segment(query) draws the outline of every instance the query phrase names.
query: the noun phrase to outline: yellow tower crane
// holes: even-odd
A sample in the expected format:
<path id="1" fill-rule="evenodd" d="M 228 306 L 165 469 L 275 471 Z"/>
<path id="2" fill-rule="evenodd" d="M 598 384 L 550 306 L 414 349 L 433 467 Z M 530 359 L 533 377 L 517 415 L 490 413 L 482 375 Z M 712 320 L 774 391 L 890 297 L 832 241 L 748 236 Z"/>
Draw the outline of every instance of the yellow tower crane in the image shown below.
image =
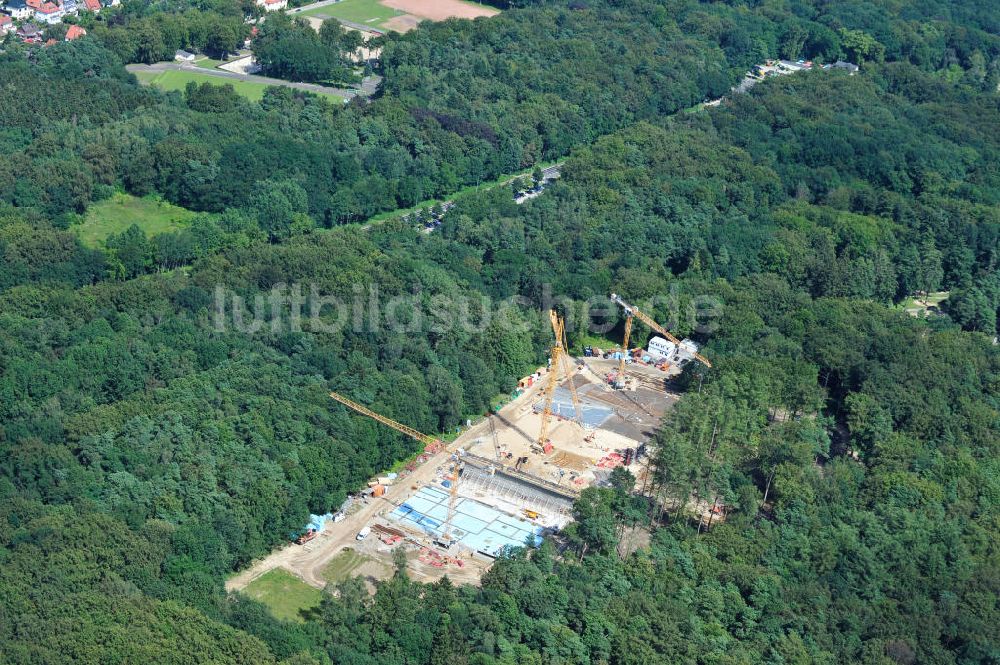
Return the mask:
<path id="1" fill-rule="evenodd" d="M 331 392 L 330 397 L 353 410 L 411 437 L 425 444 L 425 452 L 432 454 L 444 449 L 444 443 L 440 440 L 378 413 L 335 392 Z M 460 469 L 458 455 L 452 455 L 450 469 L 447 478 L 450 482 L 448 508 L 446 520 L 442 526 L 442 535 L 437 542 L 447 548 L 452 544 L 451 526 L 454 518 Z"/>
<path id="2" fill-rule="evenodd" d="M 560 376 L 564 376 L 568 381 L 569 388 L 573 403 L 576 422 L 582 426 L 582 410 L 575 384 L 572 380 L 572 376 L 566 349 L 565 321 L 554 310 L 550 310 L 549 315 L 554 335 L 555 342 L 551 349 L 549 374 L 543 391 L 544 399 L 539 437 L 536 445 L 543 450 L 548 440 L 548 435 L 555 389 L 560 381 Z"/>
<path id="3" fill-rule="evenodd" d="M 681 341 L 650 317 L 625 301 L 618 294 L 611 293 L 610 300 L 622 307 L 626 318 L 622 350 L 619 361 L 618 374 L 616 380 L 616 387 L 624 387 L 626 358 L 634 316 L 672 343 L 679 349 Z M 693 357 L 710 369 L 711 363 L 705 357 L 697 353 L 693 353 Z"/>

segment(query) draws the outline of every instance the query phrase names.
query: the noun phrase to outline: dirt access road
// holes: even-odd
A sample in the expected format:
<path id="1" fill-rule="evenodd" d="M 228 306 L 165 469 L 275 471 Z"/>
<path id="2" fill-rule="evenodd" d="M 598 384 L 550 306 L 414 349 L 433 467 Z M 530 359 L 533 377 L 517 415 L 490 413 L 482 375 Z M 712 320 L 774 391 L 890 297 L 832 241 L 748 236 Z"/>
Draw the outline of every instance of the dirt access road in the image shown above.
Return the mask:
<path id="1" fill-rule="evenodd" d="M 322 573 L 330 561 L 345 548 L 355 543 L 357 533 L 378 515 L 388 513 L 408 498 L 414 491 L 410 487 L 426 485 L 435 479 L 437 468 L 447 462 L 452 452 L 469 444 L 476 439 L 490 436 L 489 419 L 483 419 L 464 432 L 444 450 L 432 456 L 410 474 L 390 487 L 384 496 L 378 499 L 372 499 L 359 510 L 338 523 L 328 522 L 320 536 L 307 546 L 291 544 L 278 549 L 226 581 L 226 591 L 240 591 L 258 577 L 275 568 L 284 568 L 315 588 L 324 588 L 327 582 Z M 506 405 L 503 409 L 517 408 L 526 400 L 535 399 L 541 382 Z"/>

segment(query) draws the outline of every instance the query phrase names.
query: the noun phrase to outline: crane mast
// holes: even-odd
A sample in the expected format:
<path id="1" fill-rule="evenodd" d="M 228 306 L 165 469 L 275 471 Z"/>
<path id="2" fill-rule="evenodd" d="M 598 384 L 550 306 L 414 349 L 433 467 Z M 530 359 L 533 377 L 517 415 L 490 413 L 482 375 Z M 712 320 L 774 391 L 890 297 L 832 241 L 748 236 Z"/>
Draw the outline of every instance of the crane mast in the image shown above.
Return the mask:
<path id="1" fill-rule="evenodd" d="M 633 321 L 633 314 L 627 309 L 626 314 L 625 327 L 621 355 L 619 362 L 617 378 L 617 383 L 621 385 L 618 387 L 624 387 L 625 375 L 626 355 L 628 352 L 630 338 Z"/>
<path id="2" fill-rule="evenodd" d="M 572 370 L 568 353 L 566 351 L 569 347 L 565 330 L 565 319 L 557 316 L 553 318 L 550 312 L 550 319 L 553 323 L 553 331 L 557 340 L 561 340 L 564 352 L 560 355 L 562 362 L 562 370 L 567 382 L 571 396 L 574 408 L 574 419 L 579 425 L 583 425 L 582 409 L 579 398 L 576 385 L 572 379 Z M 558 322 L 558 330 L 555 323 Z"/>
<path id="3" fill-rule="evenodd" d="M 544 398 L 539 437 L 537 442 L 539 447 L 544 448 L 548 438 L 548 432 L 551 415 L 555 388 L 558 382 L 558 377 L 561 360 L 561 356 L 563 351 L 561 334 L 559 334 L 561 327 L 561 322 L 554 310 L 550 310 L 549 314 L 551 323 L 556 334 L 556 341 L 551 350 L 549 374 L 543 392 Z"/>
<path id="4" fill-rule="evenodd" d="M 567 380 L 574 407 L 574 420 L 582 426 L 582 409 L 576 387 L 572 380 L 571 370 L 569 363 L 565 330 L 565 320 L 559 316 L 555 310 L 550 310 L 549 315 L 550 321 L 553 331 L 555 342 L 551 348 L 550 363 L 550 370 L 543 391 L 544 400 L 541 421 L 540 433 L 537 442 L 538 447 L 544 449 L 548 436 L 555 390 L 562 374 Z"/>

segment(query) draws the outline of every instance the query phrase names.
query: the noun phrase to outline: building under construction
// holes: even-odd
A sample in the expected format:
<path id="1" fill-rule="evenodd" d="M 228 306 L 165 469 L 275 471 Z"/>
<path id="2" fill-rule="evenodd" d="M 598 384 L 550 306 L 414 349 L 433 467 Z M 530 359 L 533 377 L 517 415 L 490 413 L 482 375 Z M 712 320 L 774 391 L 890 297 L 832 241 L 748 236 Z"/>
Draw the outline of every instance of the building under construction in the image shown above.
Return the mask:
<path id="1" fill-rule="evenodd" d="M 614 468 L 624 466 L 641 478 L 647 443 L 676 397 L 666 389 L 667 377 L 678 372 L 679 365 L 692 360 L 710 364 L 692 348 L 671 335 L 649 317 L 613 294 L 611 300 L 621 306 L 626 316 L 625 345 L 616 352 L 573 359 L 568 355 L 564 323 L 554 311 L 550 313 L 554 340 L 549 365 L 521 382 L 523 393 L 488 418 L 488 433 L 479 425 L 479 437 L 451 444 L 448 462 L 440 463 L 433 481 L 413 485 L 408 493 L 395 501 L 384 516 L 422 546 L 454 547 L 493 557 L 507 548 L 537 543 L 545 533 L 561 529 L 571 520 L 573 503 L 585 487 L 607 483 Z M 357 411 L 423 442 L 428 458 L 445 449 L 443 442 L 384 417 L 334 392 L 331 397 Z M 665 343 L 648 353 L 657 360 L 645 362 L 647 354 L 627 347 L 633 316 L 664 336 Z"/>

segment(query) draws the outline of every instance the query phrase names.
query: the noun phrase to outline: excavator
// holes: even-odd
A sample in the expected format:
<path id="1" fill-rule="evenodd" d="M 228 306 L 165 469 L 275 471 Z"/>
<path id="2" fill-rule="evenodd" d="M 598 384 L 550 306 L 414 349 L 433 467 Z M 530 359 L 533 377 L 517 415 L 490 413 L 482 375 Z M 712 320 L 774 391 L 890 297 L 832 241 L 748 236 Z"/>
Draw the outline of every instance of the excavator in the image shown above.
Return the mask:
<path id="1" fill-rule="evenodd" d="M 679 350 L 681 341 L 650 317 L 625 301 L 618 294 L 612 293 L 609 298 L 616 304 L 622 307 L 626 318 L 623 341 L 617 374 L 614 380 L 614 387 L 622 390 L 625 386 L 625 374 L 626 356 L 628 352 L 630 338 L 633 322 L 633 318 L 637 318 L 653 330 L 675 345 Z M 712 366 L 709 360 L 697 353 L 693 353 L 694 358 L 708 367 Z"/>

